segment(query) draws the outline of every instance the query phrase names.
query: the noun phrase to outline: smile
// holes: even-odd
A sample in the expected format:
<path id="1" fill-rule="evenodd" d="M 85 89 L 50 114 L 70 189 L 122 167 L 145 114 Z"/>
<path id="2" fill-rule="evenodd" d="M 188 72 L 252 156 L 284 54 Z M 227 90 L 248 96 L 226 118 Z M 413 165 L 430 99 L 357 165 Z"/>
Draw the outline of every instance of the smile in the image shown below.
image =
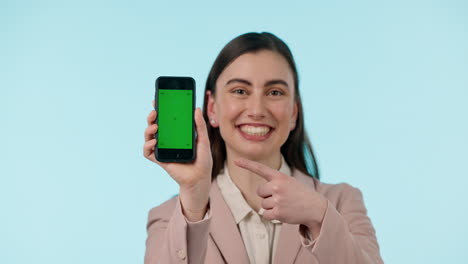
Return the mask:
<path id="1" fill-rule="evenodd" d="M 265 136 L 271 130 L 270 127 L 266 126 L 259 126 L 245 125 L 241 125 L 240 128 L 241 131 L 248 135 L 255 136 Z"/>

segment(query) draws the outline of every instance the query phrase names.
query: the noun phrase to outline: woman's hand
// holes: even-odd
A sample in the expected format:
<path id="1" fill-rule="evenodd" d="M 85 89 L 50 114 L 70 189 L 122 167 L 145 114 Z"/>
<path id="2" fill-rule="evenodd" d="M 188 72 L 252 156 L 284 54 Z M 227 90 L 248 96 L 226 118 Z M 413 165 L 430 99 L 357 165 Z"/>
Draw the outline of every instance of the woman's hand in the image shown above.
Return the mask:
<path id="1" fill-rule="evenodd" d="M 313 237 L 317 237 L 320 230 L 321 225 L 327 206 L 327 199 L 320 194 L 297 180 L 293 177 L 284 174 L 267 166 L 257 162 L 245 159 L 235 160 L 235 164 L 240 167 L 248 170 L 258 175 L 267 180 L 267 183 L 259 186 L 256 194 L 263 198 L 261 205 L 265 210 L 262 216 L 266 219 L 271 220 L 275 219 L 290 224 L 302 224 L 308 227 L 312 233 Z"/>
<path id="2" fill-rule="evenodd" d="M 209 192 L 211 186 L 212 160 L 210 145 L 205 122 L 202 115 L 201 111 L 198 107 L 195 112 L 195 121 L 197 134 L 196 147 L 196 159 L 191 163 L 174 163 L 160 162 L 155 159 L 154 152 L 156 141 L 154 136 L 158 128 L 155 122 L 157 114 L 155 110 L 151 111 L 147 118 L 147 122 L 148 126 L 144 132 L 145 142 L 143 148 L 143 153 L 145 157 L 160 166 L 179 184 L 180 190 L 180 199 L 185 216 L 191 220 L 196 219 L 200 220 L 206 212 L 208 202 Z M 153 107 L 155 103 L 153 99 Z"/>

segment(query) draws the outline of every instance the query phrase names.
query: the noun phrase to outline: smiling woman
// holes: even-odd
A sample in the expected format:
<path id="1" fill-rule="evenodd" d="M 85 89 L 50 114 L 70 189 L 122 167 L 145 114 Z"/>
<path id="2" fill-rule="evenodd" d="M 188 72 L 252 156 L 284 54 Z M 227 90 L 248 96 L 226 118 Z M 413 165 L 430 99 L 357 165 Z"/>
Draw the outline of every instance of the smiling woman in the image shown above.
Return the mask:
<path id="1" fill-rule="evenodd" d="M 190 164 L 162 163 L 154 159 L 153 150 L 156 143 L 154 136 L 158 128 L 154 123 L 157 113 L 153 110 L 148 117 L 148 127 L 145 132 L 144 156 L 164 168 L 180 187 L 179 195 L 150 211 L 148 221 L 145 263 L 361 263 L 382 263 L 374 228 L 368 216 L 360 190 L 347 184 L 328 184 L 320 182 L 318 169 L 312 147 L 304 130 L 303 113 L 299 89 L 298 75 L 292 54 L 286 44 L 272 33 L 246 33 L 234 39 L 225 46 L 216 59 L 207 79 L 203 115 L 199 108 L 194 114 L 198 134 L 196 160 Z"/>
<path id="2" fill-rule="evenodd" d="M 287 139 L 291 130 L 295 128 L 297 117 L 298 107 L 294 97 L 294 77 L 290 70 L 287 62 L 282 56 L 275 52 L 266 50 L 262 50 L 255 53 L 246 53 L 240 56 L 223 71 L 216 83 L 216 89 L 208 90 L 208 99 L 205 108 L 209 119 L 216 121 L 211 124 L 210 134 L 220 133 L 230 157 L 235 161 L 239 156 L 265 163 L 269 163 L 279 169 L 281 155 L 280 150 Z M 214 171 L 213 177 L 219 174 Z"/>

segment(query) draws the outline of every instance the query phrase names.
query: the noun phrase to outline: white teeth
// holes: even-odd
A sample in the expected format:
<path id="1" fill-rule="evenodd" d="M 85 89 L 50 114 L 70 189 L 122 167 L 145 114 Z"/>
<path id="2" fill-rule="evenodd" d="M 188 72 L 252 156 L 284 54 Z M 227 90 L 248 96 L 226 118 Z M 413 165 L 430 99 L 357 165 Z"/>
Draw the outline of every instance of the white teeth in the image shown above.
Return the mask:
<path id="1" fill-rule="evenodd" d="M 249 135 L 258 136 L 263 136 L 267 134 L 270 130 L 270 128 L 265 126 L 254 126 L 244 125 L 240 127 L 241 131 Z"/>

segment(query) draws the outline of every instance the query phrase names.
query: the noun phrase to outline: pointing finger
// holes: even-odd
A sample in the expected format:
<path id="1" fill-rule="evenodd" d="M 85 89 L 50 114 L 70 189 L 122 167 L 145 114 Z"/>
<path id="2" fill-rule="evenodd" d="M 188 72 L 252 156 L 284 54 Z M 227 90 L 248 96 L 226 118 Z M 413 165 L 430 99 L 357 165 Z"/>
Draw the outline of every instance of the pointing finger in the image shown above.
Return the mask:
<path id="1" fill-rule="evenodd" d="M 269 167 L 258 162 L 253 161 L 241 158 L 241 159 L 235 161 L 235 164 L 240 167 L 248 170 L 256 174 L 269 181 L 271 181 L 274 177 L 277 172 L 277 171 Z"/>

